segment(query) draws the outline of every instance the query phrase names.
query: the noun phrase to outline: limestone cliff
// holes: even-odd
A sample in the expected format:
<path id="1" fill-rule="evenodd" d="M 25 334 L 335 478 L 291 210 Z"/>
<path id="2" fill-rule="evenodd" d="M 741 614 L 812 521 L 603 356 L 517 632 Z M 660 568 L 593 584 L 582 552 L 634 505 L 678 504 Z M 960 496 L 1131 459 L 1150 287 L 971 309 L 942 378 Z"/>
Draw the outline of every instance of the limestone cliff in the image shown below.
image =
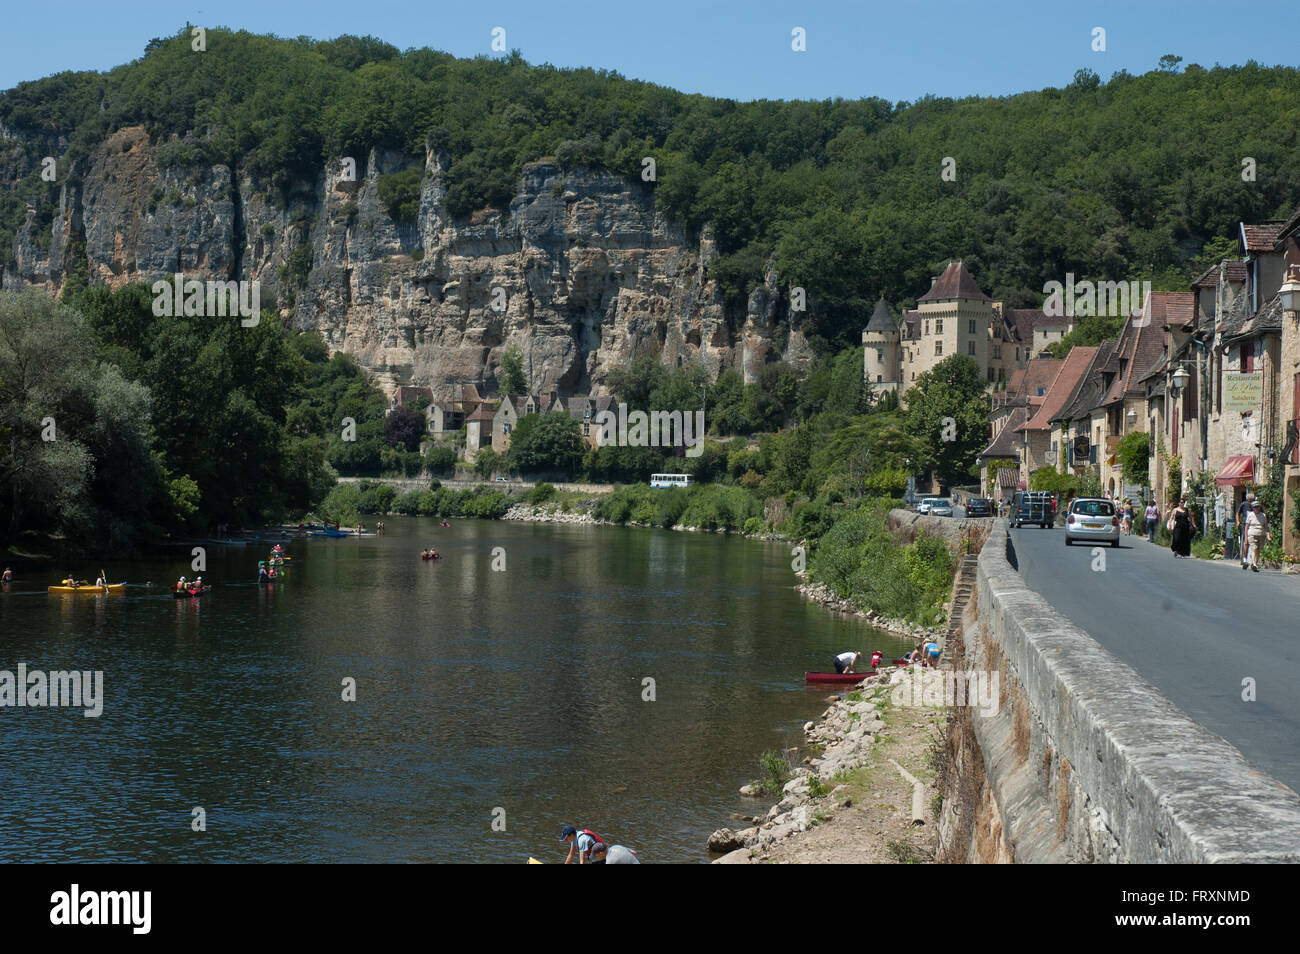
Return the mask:
<path id="1" fill-rule="evenodd" d="M 356 181 L 344 181 L 340 163 L 282 193 L 222 165 L 161 165 L 176 149 L 161 150 L 140 127 L 119 130 L 65 176 L 52 217 L 39 200 L 13 238 L 14 261 L 4 275 L 5 288 L 37 284 L 58 292 L 83 253 L 91 283 L 113 285 L 168 277 L 179 270 L 189 277 L 261 281 L 264 303 L 274 294 L 283 319 L 300 329 L 319 329 L 332 349 L 350 353 L 383 383 L 426 384 L 441 392 L 456 382 L 480 382 L 492 388 L 504 349 L 518 346 L 534 389 L 600 393 L 609 371 L 643 355 L 658 356 L 669 367 L 700 365 L 712 376 L 733 367 L 750 380 L 764 363 L 780 358 L 802 366 L 812 356 L 796 321 L 791 325 L 785 285 L 771 272 L 742 309 L 725 305 L 708 273 L 715 251 L 707 229 L 695 245 L 656 208 L 652 188 L 605 172 L 540 161 L 525 166 L 509 208 L 454 221 L 445 210 L 448 156 L 433 149 L 426 155 L 417 216 L 410 222 L 394 221 L 379 196 L 379 177 L 412 165 L 409 156 L 376 150 L 358 164 Z M 11 148 L 1 174 L 14 180 L 32 171 L 33 149 Z M 10 148 L 22 138 L 4 129 Z"/>

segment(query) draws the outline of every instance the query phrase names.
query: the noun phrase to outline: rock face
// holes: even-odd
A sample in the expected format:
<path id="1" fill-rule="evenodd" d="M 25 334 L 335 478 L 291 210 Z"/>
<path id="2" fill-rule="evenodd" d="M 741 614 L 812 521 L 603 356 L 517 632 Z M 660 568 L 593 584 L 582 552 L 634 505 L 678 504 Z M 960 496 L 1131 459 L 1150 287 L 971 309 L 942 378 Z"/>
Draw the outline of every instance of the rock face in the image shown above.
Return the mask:
<path id="1" fill-rule="evenodd" d="M 507 212 L 487 211 L 456 221 L 446 211 L 448 156 L 434 149 L 426 153 L 416 219 L 395 222 L 380 197 L 379 178 L 414 164 L 405 154 L 376 150 L 357 163 L 356 180 L 346 180 L 337 161 L 311 181 L 274 189 L 224 165 L 163 166 L 185 143 L 155 144 L 141 127 L 116 131 L 65 177 L 53 216 L 31 213 L 13 237 L 14 261 L 3 274 L 4 288 L 35 284 L 58 292 L 83 255 L 91 284 L 149 283 L 182 271 L 187 278 L 260 281 L 264 304 L 274 294 L 283 318 L 297 328 L 320 330 L 332 350 L 349 352 L 384 384 L 415 383 L 446 393 L 455 382 L 478 382 L 492 389 L 504 350 L 519 347 L 530 383 L 537 392 L 602 393 L 608 372 L 641 356 L 656 356 L 668 367 L 699 365 L 712 376 L 732 367 L 750 381 L 765 362 L 779 358 L 804 366 L 812 353 L 788 310 L 787 289 L 772 270 L 743 307 L 725 305 L 708 272 L 716 253 L 707 227 L 695 245 L 656 208 L 652 186 L 593 169 L 563 169 L 552 160 L 526 164 Z M 0 176 L 16 181 L 39 167 L 40 148 L 5 129 Z"/>

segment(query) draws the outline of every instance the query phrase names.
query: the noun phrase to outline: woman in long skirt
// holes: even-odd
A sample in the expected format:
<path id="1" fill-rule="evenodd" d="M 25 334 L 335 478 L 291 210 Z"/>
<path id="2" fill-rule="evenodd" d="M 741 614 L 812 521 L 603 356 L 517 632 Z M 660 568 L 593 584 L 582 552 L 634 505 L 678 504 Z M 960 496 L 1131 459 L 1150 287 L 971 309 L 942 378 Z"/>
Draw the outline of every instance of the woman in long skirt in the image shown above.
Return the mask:
<path id="1" fill-rule="evenodd" d="M 1182 500 L 1170 516 L 1173 522 L 1171 548 L 1176 557 L 1189 557 L 1192 532 L 1189 512 L 1186 505 L 1186 500 Z"/>

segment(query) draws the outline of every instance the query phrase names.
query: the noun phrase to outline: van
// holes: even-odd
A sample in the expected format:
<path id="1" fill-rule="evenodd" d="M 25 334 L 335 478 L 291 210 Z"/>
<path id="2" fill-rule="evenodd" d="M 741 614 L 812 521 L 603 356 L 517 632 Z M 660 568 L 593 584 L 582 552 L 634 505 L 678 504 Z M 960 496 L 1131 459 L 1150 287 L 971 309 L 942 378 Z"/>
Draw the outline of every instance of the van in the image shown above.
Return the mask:
<path id="1" fill-rule="evenodd" d="M 1017 491 L 1013 499 L 1010 516 L 1011 526 L 1018 528 L 1027 524 L 1036 524 L 1045 529 L 1051 528 L 1055 519 L 1055 507 L 1053 495 L 1044 491 Z"/>

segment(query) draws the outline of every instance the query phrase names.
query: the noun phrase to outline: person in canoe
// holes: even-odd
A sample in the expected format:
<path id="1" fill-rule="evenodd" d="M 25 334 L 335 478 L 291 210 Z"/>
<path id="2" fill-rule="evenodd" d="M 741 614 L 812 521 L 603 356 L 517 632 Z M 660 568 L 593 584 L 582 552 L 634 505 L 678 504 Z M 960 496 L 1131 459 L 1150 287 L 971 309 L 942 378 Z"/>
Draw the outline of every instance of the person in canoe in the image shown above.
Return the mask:
<path id="1" fill-rule="evenodd" d="M 0 578 L 0 582 L 5 583 L 10 583 L 12 580 L 12 572 L 11 568 L 6 568 Z"/>
<path id="2" fill-rule="evenodd" d="M 258 583 L 268 582 L 269 576 L 266 567 L 264 563 L 259 563 L 258 574 Z"/>
<path id="3" fill-rule="evenodd" d="M 571 863 L 576 853 L 579 864 L 587 863 L 597 845 L 604 849 L 603 839 L 593 831 L 587 830 L 577 830 L 573 825 L 565 825 L 562 829 L 560 841 L 569 843 L 569 850 L 564 865 Z"/>
<path id="4" fill-rule="evenodd" d="M 97 577 L 94 585 L 96 588 L 103 589 L 107 589 L 107 582 L 101 570 L 101 575 Z"/>
<path id="5" fill-rule="evenodd" d="M 834 660 L 836 673 L 852 673 L 856 672 L 856 666 L 861 658 L 861 652 L 847 651 L 834 656 Z"/>

